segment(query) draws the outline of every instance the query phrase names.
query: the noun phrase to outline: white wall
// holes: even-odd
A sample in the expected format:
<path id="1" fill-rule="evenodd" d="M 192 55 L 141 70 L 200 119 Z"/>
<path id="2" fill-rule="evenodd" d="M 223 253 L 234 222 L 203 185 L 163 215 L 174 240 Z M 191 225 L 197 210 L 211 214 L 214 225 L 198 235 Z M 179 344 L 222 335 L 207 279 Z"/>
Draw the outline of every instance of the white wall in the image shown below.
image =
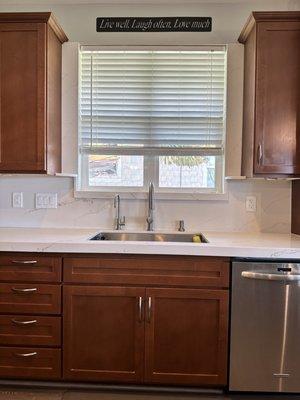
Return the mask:
<path id="1" fill-rule="evenodd" d="M 0 0 L 0 12 L 11 11 L 53 11 L 72 42 L 77 41 L 83 44 L 107 44 L 122 45 L 157 44 L 162 45 L 171 44 L 234 43 L 251 10 L 300 10 L 300 0 L 278 0 L 228 1 L 191 4 L 182 0 L 182 4 L 171 5 L 95 5 L 70 5 L 52 4 L 44 0 L 38 2 L 22 0 Z M 158 229 L 174 229 L 177 220 L 184 219 L 189 230 L 250 231 L 290 232 L 290 182 L 250 181 L 233 181 L 228 184 L 228 201 L 157 201 L 156 218 Z M 87 227 L 111 228 L 113 219 L 112 201 L 101 199 L 75 199 L 73 195 L 73 178 L 66 178 L 33 176 L 0 176 L 0 226 Z M 97 16 L 213 16 L 213 31 L 209 33 L 169 33 L 101 34 L 95 32 L 95 20 Z M 126 215 L 128 228 L 145 228 L 146 201 L 129 200 L 122 203 L 122 213 Z M 34 196 L 35 192 L 58 192 L 59 208 L 52 210 L 35 210 L 34 205 Z M 11 195 L 13 191 L 24 191 L 24 209 L 15 209 L 11 208 Z M 248 213 L 245 209 L 245 199 L 247 195 L 256 195 L 258 200 L 258 208 L 256 213 Z M 69 135 L 77 135 L 74 129 L 70 129 Z M 68 98 L 65 93 L 64 102 L 67 108 Z"/>
<path id="2" fill-rule="evenodd" d="M 207 0 L 191 3 L 186 0 L 182 0 L 180 5 L 177 0 L 172 6 L 172 0 L 166 5 L 164 0 L 156 1 L 154 5 L 144 4 L 144 0 L 136 1 L 131 5 L 125 4 L 119 5 L 112 1 L 106 1 L 107 4 L 98 5 L 88 4 L 78 5 L 71 2 L 67 5 L 61 5 L 66 1 L 26 0 L 0 0 L 0 12 L 9 11 L 53 11 L 71 41 L 77 41 L 83 44 L 113 44 L 117 45 L 124 44 L 132 45 L 145 44 L 170 44 L 185 45 L 215 43 L 231 43 L 236 41 L 243 26 L 251 11 L 268 10 L 300 10 L 299 0 L 223 0 L 219 2 Z M 211 16 L 213 20 L 213 28 L 212 33 L 96 33 L 96 16 Z M 86 4 L 94 2 L 86 0 Z"/>

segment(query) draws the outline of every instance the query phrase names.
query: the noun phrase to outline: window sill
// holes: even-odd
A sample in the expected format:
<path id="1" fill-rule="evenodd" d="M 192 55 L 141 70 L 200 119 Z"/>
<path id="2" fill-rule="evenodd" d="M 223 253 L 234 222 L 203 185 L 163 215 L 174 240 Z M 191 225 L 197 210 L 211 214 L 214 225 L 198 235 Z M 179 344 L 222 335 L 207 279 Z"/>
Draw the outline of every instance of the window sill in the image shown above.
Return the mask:
<path id="1" fill-rule="evenodd" d="M 196 192 L 186 192 L 182 193 L 176 192 L 163 192 L 155 191 L 155 200 L 172 200 L 176 201 L 180 200 L 201 201 L 228 201 L 228 192 L 220 193 L 203 193 L 195 191 Z M 123 191 L 97 191 L 81 190 L 77 190 L 73 192 L 75 198 L 87 198 L 94 199 L 98 198 L 109 199 L 113 198 L 116 194 L 120 195 L 122 199 L 129 200 L 146 200 L 148 197 L 148 192 L 146 191 L 137 192 Z"/>

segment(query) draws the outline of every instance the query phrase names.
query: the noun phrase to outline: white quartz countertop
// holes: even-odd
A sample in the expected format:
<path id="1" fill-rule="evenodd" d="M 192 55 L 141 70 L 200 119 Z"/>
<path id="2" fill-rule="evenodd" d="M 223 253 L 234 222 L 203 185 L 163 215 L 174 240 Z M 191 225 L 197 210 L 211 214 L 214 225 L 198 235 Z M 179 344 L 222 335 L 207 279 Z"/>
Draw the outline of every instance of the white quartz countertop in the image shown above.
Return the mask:
<path id="1" fill-rule="evenodd" d="M 102 230 L 100 229 L 77 229 L 33 228 L 0 228 L 0 251 L 5 252 L 15 251 L 26 252 L 67 253 L 110 253 L 184 255 L 208 256 L 244 257 L 261 258 L 300 259 L 300 236 L 288 234 L 278 234 L 258 233 L 202 232 L 210 243 L 185 243 L 155 242 L 142 242 L 98 241 L 89 241 L 88 239 Z"/>

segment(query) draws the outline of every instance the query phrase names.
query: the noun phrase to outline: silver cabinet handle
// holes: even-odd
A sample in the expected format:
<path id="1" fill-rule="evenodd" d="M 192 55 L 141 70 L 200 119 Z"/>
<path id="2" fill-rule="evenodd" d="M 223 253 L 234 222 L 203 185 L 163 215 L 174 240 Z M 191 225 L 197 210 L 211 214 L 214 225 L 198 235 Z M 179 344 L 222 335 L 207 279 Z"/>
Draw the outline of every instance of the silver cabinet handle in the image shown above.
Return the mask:
<path id="1" fill-rule="evenodd" d="M 14 320 L 16 319 L 11 319 L 11 322 L 17 325 L 25 326 L 28 325 L 33 325 L 37 323 L 37 320 L 22 321 Z"/>
<path id="2" fill-rule="evenodd" d="M 291 281 L 300 281 L 300 274 L 278 274 L 266 273 L 251 271 L 243 271 L 241 275 L 242 277 L 252 279 L 262 280 L 281 281 L 286 281 L 284 282 Z"/>
<path id="3" fill-rule="evenodd" d="M 151 320 L 152 306 L 152 299 L 150 296 L 148 299 L 148 308 L 147 317 L 147 321 L 149 324 Z"/>
<path id="4" fill-rule="evenodd" d="M 142 322 L 143 318 L 143 298 L 141 296 L 138 298 L 138 302 L 139 316 L 139 322 Z"/>
<path id="5" fill-rule="evenodd" d="M 12 260 L 12 263 L 17 264 L 36 264 L 37 262 L 37 260 Z"/>
<path id="6" fill-rule="evenodd" d="M 286 378 L 290 377 L 290 374 L 286 373 L 274 373 L 273 376 L 279 378 Z"/>
<path id="7" fill-rule="evenodd" d="M 37 288 L 27 288 L 21 289 L 23 288 L 17 288 L 13 287 L 10 289 L 14 292 L 19 293 L 29 293 L 36 292 L 37 290 Z"/>
<path id="8" fill-rule="evenodd" d="M 257 151 L 257 158 L 258 164 L 261 164 L 261 162 L 263 155 L 262 151 L 262 147 L 261 142 L 258 146 Z"/>
<path id="9" fill-rule="evenodd" d="M 39 353 L 35 352 L 30 352 L 32 353 L 15 353 L 13 354 L 17 357 L 32 357 L 37 355 Z"/>

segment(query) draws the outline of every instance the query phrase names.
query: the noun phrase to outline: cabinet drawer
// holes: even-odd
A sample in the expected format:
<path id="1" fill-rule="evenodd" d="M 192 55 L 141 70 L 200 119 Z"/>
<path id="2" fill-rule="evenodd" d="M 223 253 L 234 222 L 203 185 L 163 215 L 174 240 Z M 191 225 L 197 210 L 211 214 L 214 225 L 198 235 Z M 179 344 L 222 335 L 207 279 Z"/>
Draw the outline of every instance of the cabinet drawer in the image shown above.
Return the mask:
<path id="1" fill-rule="evenodd" d="M 124 255 L 105 255 L 96 257 L 68 257 L 64 258 L 64 281 L 72 283 L 126 284 L 145 285 L 182 286 L 197 287 L 228 287 L 229 281 L 229 260 L 225 258 L 182 256 L 146 256 Z"/>
<path id="2" fill-rule="evenodd" d="M 13 253 L 15 254 L 1 255 L 0 258 L 0 281 L 23 281 L 48 282 L 61 282 L 61 275 L 62 263 L 60 257 L 46 257 L 34 254 L 23 254 Z"/>
<path id="3" fill-rule="evenodd" d="M 61 345 L 61 317 L 48 317 L 32 315 L 27 316 L 21 315 L 0 315 L 0 345 L 11 345 L 34 346 L 46 346 L 53 347 Z"/>
<path id="4" fill-rule="evenodd" d="M 30 347 L 0 347 L 0 377 L 15 378 L 46 379 L 56 379 L 61 377 L 61 351 L 58 349 L 45 349 Z"/>
<path id="5" fill-rule="evenodd" d="M 24 284 L 14 283 L 0 283 L 0 313 L 18 313 L 41 314 L 60 314 L 61 310 L 61 286 L 59 285 L 31 284 L 33 283 Z"/>

